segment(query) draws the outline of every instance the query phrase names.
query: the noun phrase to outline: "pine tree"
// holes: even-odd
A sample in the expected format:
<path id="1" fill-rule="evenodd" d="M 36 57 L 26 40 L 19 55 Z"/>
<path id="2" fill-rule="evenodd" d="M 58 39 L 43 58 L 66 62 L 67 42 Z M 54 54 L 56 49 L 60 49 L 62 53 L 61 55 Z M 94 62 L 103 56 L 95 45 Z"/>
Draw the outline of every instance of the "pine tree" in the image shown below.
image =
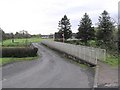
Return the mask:
<path id="1" fill-rule="evenodd" d="M 101 13 L 101 17 L 100 15 L 99 17 L 98 21 L 99 19 L 98 29 L 97 36 L 97 40 L 99 45 L 103 45 L 109 47 L 111 47 L 109 46 L 113 44 L 111 44 L 113 41 L 113 30 L 115 30 L 115 27 L 112 21 L 111 22 L 111 18 L 108 13 L 108 12 L 104 10 L 102 14 Z"/>
<path id="2" fill-rule="evenodd" d="M 95 35 L 94 27 L 92 27 L 92 22 L 88 15 L 87 14 L 86 12 L 85 14 L 80 22 L 81 23 L 77 26 L 79 26 L 77 36 L 78 40 L 79 38 L 83 43 L 84 41 L 85 45 L 87 45 L 89 40 L 90 40 L 94 39 Z"/>
<path id="3" fill-rule="evenodd" d="M 69 38 L 71 38 L 72 34 L 71 28 L 70 19 L 69 20 L 65 14 L 64 17 L 60 20 L 62 21 L 59 21 L 58 25 L 59 23 L 58 28 L 59 26 L 59 32 L 58 33 L 60 34 L 61 38 L 64 38 L 65 40 Z"/>

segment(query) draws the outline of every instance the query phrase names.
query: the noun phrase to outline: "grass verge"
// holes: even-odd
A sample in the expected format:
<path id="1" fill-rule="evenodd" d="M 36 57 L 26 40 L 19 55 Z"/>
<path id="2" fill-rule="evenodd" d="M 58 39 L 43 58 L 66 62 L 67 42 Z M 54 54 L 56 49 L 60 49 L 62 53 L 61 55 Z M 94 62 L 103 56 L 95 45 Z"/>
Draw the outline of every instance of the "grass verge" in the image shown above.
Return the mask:
<path id="1" fill-rule="evenodd" d="M 13 57 L 7 58 L 0 58 L 0 66 L 1 66 L 11 63 L 21 61 L 27 61 L 34 60 L 38 58 L 38 56 L 34 57 L 30 57 L 20 58 L 11 58 Z"/>
<path id="2" fill-rule="evenodd" d="M 104 61 L 102 61 L 114 67 L 117 67 L 119 65 L 120 67 L 120 62 L 117 60 L 120 60 L 120 56 L 116 57 L 112 55 L 107 54 L 109 55 L 106 56 L 106 60 Z"/>

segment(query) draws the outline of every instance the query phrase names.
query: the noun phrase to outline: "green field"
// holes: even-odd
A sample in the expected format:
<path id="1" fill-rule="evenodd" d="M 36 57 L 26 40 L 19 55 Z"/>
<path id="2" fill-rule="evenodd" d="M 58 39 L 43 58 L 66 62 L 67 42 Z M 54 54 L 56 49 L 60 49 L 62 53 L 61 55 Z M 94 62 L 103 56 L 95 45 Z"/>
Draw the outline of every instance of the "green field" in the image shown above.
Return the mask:
<path id="1" fill-rule="evenodd" d="M 11 58 L 0 58 L 0 66 L 10 63 L 21 61 L 27 61 L 31 60 L 35 60 L 39 57 L 31 57 L 19 58 L 15 58 L 9 57 Z"/>
<path id="2" fill-rule="evenodd" d="M 39 42 L 43 39 L 39 38 L 28 38 L 27 40 L 25 39 L 14 39 L 14 43 L 13 44 L 12 39 L 4 40 L 2 46 L 5 47 L 20 47 L 30 45 L 30 43 L 35 42 Z"/>
<path id="3" fill-rule="evenodd" d="M 36 42 L 34 43 L 39 42 L 43 39 L 36 37 L 33 38 L 29 38 L 28 37 L 27 42 L 26 44 L 26 39 L 14 39 L 14 43 L 12 43 L 12 39 L 4 40 L 2 45 L 0 42 L 0 44 L 4 47 L 24 47 L 28 45 L 30 45 L 30 43 Z M 3 65 L 14 62 L 21 61 L 25 61 L 34 60 L 38 58 L 38 56 L 36 57 L 32 57 L 18 58 L 9 57 L 7 58 L 0 58 L 0 66 Z"/>

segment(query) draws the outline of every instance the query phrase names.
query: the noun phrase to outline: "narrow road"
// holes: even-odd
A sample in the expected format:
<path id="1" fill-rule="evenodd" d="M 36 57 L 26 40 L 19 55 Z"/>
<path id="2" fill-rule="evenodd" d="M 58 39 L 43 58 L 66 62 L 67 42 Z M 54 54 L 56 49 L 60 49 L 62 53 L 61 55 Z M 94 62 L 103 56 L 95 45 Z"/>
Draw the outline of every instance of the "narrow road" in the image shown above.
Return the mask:
<path id="1" fill-rule="evenodd" d="M 3 88 L 90 88 L 93 86 L 94 76 L 94 72 L 92 68 L 84 68 L 70 62 L 69 63 L 69 59 L 65 58 L 64 57 L 62 54 L 57 53 L 57 52 L 50 49 L 40 44 L 35 43 L 34 45 L 40 50 L 38 50 L 38 54 L 40 57 L 38 60 L 28 61 L 19 62 L 10 64 L 3 67 L 2 70 L 2 74 L 3 78 L 2 83 Z"/>

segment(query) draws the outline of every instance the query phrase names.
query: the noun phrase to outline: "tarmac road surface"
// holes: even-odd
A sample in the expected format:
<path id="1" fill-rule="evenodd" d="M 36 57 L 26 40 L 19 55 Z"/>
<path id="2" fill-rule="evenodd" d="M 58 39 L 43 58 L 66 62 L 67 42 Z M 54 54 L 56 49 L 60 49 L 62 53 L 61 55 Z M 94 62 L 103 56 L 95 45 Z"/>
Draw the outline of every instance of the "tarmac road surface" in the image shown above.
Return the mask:
<path id="1" fill-rule="evenodd" d="M 79 66 L 81 65 L 77 65 L 70 62 L 69 59 L 65 58 L 62 54 L 58 53 L 55 51 L 48 48 L 47 47 L 37 43 L 34 43 L 34 47 L 35 46 L 39 49 L 38 51 L 38 55 L 41 57 L 36 60 L 19 62 L 14 63 L 3 66 L 2 71 L 2 87 L 5 88 L 90 88 L 93 86 L 94 76 L 94 72 L 92 68 L 84 68 Z"/>

